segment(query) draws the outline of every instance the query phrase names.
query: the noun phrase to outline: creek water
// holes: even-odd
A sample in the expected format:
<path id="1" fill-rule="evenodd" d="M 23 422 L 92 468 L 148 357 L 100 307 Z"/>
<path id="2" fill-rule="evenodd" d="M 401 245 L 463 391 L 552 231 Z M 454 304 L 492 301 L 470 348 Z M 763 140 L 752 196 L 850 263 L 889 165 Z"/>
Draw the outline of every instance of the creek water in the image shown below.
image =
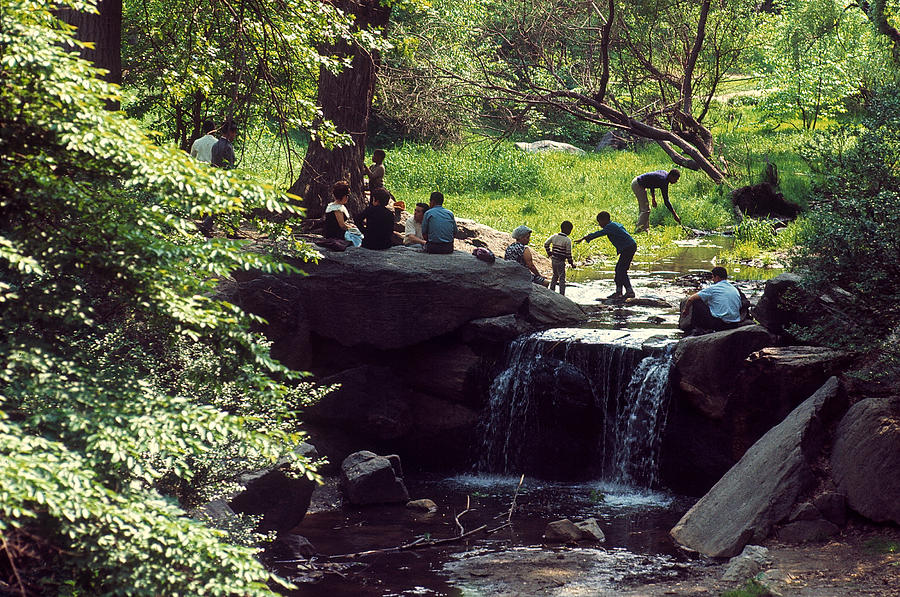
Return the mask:
<path id="1" fill-rule="evenodd" d="M 584 327 L 554 329 L 518 339 L 509 346 L 505 363 L 493 380 L 489 405 L 481 424 L 482 452 L 474 474 L 454 477 L 407 476 L 406 481 L 412 499 L 429 498 L 438 505 L 431 513 L 414 512 L 401 505 L 360 508 L 341 507 L 335 479 L 316 494 L 312 508 L 295 532 L 308 538 L 319 554 L 312 561 L 276 564 L 278 573 L 299 585 L 290 595 L 362 596 L 438 595 L 457 596 L 620 595 L 631 587 L 684 574 L 692 565 L 670 540 L 668 531 L 695 500 L 669 493 L 659 486 L 658 467 L 660 437 L 665 425 L 671 351 L 677 336 L 678 302 L 689 290 L 676 282 L 682 275 L 709 271 L 716 255 L 733 241 L 727 237 L 707 237 L 685 242 L 659 262 L 635 262 L 630 273 L 638 297 L 658 299 L 653 305 L 608 305 L 601 300 L 613 290 L 613 260 L 570 271 L 567 296 L 588 309 L 592 320 Z M 605 541 L 570 547 L 547 545 L 541 537 L 548 522 L 564 518 L 579 522 L 594 517 L 606 536 Z M 396 552 L 390 549 L 420 539 L 452 538 L 483 525 L 487 531 L 437 546 Z M 729 267 L 732 280 L 765 280 L 781 270 Z M 758 282 L 737 282 L 752 299 L 762 285 Z M 364 556 L 345 555 L 384 549 Z"/>

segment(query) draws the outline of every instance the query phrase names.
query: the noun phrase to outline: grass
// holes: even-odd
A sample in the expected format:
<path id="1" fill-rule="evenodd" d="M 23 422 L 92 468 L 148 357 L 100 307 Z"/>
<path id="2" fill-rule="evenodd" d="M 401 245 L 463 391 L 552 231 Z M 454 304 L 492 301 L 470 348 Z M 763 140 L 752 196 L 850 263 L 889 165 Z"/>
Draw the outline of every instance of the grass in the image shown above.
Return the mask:
<path id="1" fill-rule="evenodd" d="M 632 151 L 610 151 L 579 156 L 568 154 L 526 154 L 507 143 L 474 143 L 437 149 L 428 146 L 409 144 L 387 149 L 387 187 L 408 205 L 427 200 L 433 190 L 443 191 L 447 207 L 463 218 L 470 218 L 500 230 L 510 231 L 522 223 L 534 229 L 533 242 L 537 245 L 558 230 L 563 219 L 573 221 L 575 239 L 597 228 L 595 217 L 600 210 L 610 211 L 613 219 L 632 231 L 639 211 L 630 187 L 632 178 L 642 172 L 673 167 L 670 160 L 656 144 L 646 144 Z M 788 125 L 775 126 L 764 123 L 753 105 L 754 98 L 736 97 L 731 101 L 714 104 L 709 117 L 717 143 L 717 153 L 726 160 L 731 176 L 728 184 L 736 186 L 757 182 L 767 160 L 778 164 L 783 194 L 806 208 L 811 186 L 808 167 L 795 150 L 809 135 Z M 715 185 L 702 173 L 683 169 L 680 181 L 669 188 L 672 202 L 687 227 L 709 230 L 721 229 L 733 223 L 730 201 L 731 185 Z M 299 163 L 295 160 L 292 173 L 274 137 L 267 131 L 259 131 L 245 143 L 242 165 L 278 187 L 287 188 L 299 172 Z M 637 238 L 642 258 L 659 258 L 674 249 L 671 241 L 686 236 L 659 200 L 659 207 L 651 212 L 651 231 Z M 575 246 L 575 259 L 615 254 L 610 242 L 602 240 Z M 754 238 L 736 244 L 733 259 L 750 258 L 774 249 Z M 780 234 L 774 250 L 796 237 Z M 301 157 L 304 147 L 296 146 Z"/>

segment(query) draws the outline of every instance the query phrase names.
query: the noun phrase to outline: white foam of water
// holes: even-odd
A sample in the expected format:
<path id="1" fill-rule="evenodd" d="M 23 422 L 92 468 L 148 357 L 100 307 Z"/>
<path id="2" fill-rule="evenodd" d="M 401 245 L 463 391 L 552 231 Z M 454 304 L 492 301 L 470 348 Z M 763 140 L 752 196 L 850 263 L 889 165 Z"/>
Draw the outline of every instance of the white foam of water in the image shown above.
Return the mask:
<path id="1" fill-rule="evenodd" d="M 522 485 L 522 491 L 536 491 L 544 489 L 564 490 L 568 493 L 587 496 L 594 495 L 603 495 L 601 503 L 612 508 L 627 509 L 668 508 L 675 500 L 670 494 L 613 482 L 603 481 L 580 483 L 566 483 L 548 482 L 526 477 Z M 449 478 L 449 482 L 468 488 L 485 491 L 502 491 L 512 493 L 519 484 L 520 476 L 463 474 Z"/>

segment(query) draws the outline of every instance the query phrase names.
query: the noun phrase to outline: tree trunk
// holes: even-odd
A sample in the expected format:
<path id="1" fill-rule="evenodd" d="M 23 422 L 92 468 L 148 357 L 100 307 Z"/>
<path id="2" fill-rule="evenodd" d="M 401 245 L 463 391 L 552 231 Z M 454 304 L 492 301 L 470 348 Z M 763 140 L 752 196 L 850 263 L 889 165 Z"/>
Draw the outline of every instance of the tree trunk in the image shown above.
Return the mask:
<path id="1" fill-rule="evenodd" d="M 347 180 L 351 187 L 351 197 L 347 207 L 354 216 L 364 208 L 363 181 L 365 170 L 365 148 L 379 56 L 357 45 L 344 42 L 335 47 L 324 50 L 328 53 L 352 57 L 351 66 L 336 75 L 323 68 L 320 71 L 318 86 L 318 102 L 322 109 L 324 119 L 334 123 L 338 132 L 350 134 L 352 141 L 349 145 L 327 149 L 314 139 L 310 142 L 299 177 L 289 191 L 303 198 L 303 205 L 309 218 L 321 217 L 330 198 L 330 187 L 336 181 Z M 378 0 L 335 0 L 334 5 L 355 18 L 357 29 L 386 28 L 390 14 L 390 6 Z"/>
<path id="2" fill-rule="evenodd" d="M 107 73 L 104 79 L 110 83 L 121 84 L 122 77 L 121 54 L 122 0 L 99 0 L 98 5 L 99 14 L 95 14 L 67 9 L 59 10 L 58 15 L 60 19 L 76 27 L 77 31 L 76 35 L 79 40 L 94 43 L 94 49 L 83 49 L 80 56 L 92 62 L 95 66 L 105 69 Z"/>

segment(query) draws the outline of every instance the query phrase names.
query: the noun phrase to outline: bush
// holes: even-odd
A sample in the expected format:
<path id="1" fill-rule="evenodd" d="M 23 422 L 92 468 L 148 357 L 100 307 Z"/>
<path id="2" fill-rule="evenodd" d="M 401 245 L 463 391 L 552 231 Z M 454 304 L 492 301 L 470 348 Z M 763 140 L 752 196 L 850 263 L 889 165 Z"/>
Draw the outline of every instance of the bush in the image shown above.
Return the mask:
<path id="1" fill-rule="evenodd" d="M 900 361 L 895 343 L 888 341 L 900 328 L 900 239 L 897 233 L 900 228 L 900 173 L 895 167 L 900 161 L 900 100 L 895 89 L 882 89 L 871 102 L 868 116 L 859 127 L 846 128 L 820 136 L 805 150 L 810 163 L 819 163 L 815 203 L 802 236 L 802 248 L 793 265 L 803 271 L 805 285 L 816 295 L 832 296 L 836 307 L 814 326 L 802 331 L 804 337 L 817 342 L 850 350 L 880 355 L 871 365 L 869 373 L 880 377 L 900 373 Z M 843 289 L 846 293 L 834 293 L 835 288 Z"/>
<path id="2" fill-rule="evenodd" d="M 93 68 L 70 51 L 79 45 L 55 15 L 59 5 L 41 0 L 19 0 L 5 5 L 0 40 L 0 224 L 0 542 L 0 580 L 16 594 L 148 595 L 272 595 L 267 584 L 275 580 L 255 558 L 255 549 L 233 544 L 228 535 L 187 516 L 186 510 L 233 488 L 236 475 L 288 454 L 300 438 L 286 418 L 309 391 L 296 383 L 295 375 L 270 359 L 266 345 L 247 331 L 251 319 L 233 305 L 213 298 L 219 280 L 236 270 L 294 271 L 269 257 L 242 250 L 241 241 L 202 238 L 191 220 L 207 213 L 230 219 L 258 208 L 286 211 L 285 198 L 242 174 L 205 168 L 175 149 L 157 147 L 136 124 L 105 108 L 106 101 L 119 99 L 116 89 L 98 79 Z M 294 473 L 312 475 L 305 462 L 297 461 Z"/>

